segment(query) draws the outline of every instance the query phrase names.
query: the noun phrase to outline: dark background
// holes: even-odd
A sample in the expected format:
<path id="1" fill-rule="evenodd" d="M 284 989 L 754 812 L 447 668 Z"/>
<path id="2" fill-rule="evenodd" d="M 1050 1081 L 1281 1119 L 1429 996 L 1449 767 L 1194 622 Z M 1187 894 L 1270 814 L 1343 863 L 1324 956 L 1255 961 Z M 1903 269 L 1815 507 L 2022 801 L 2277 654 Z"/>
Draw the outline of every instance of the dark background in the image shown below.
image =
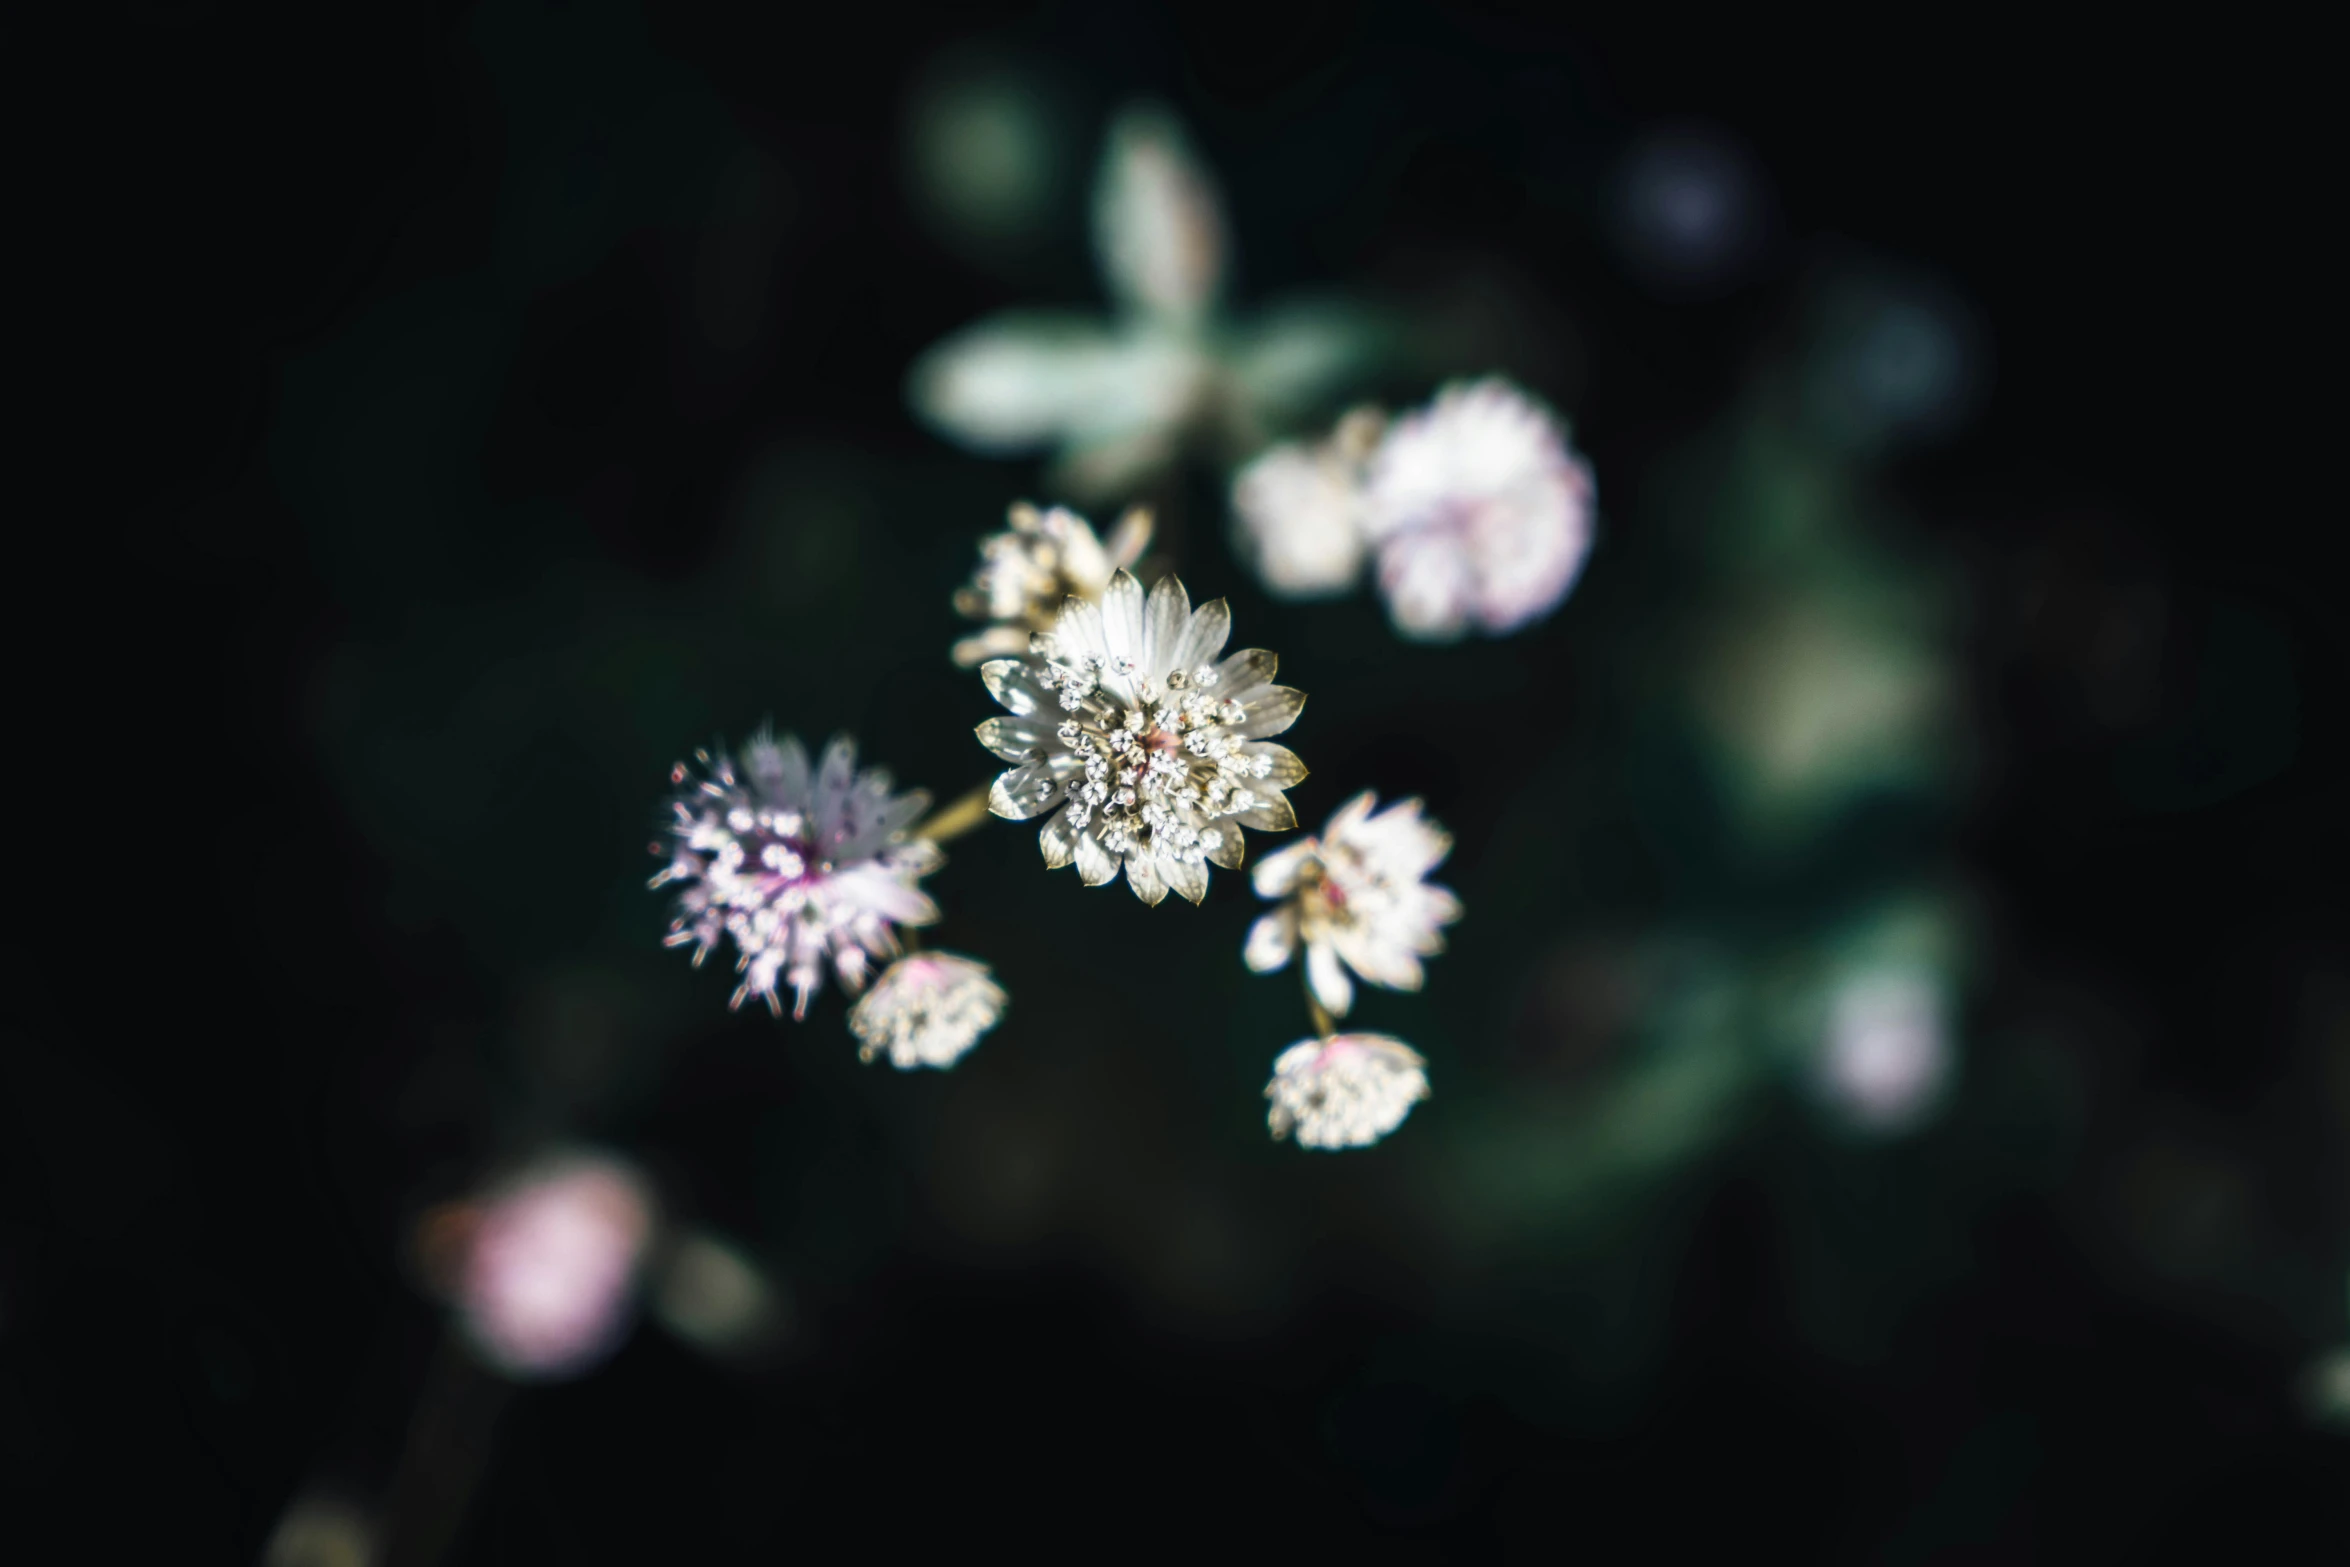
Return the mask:
<path id="1" fill-rule="evenodd" d="M 2346 1450 L 2296 1400 L 2304 1367 L 2343 1340 L 2350 1031 L 2334 725 L 2343 648 L 2288 463 L 2321 436 L 2294 360 L 2316 354 L 2314 107 L 2287 66 L 2307 41 L 1993 27 L 1771 27 L 1376 6 L 1115 11 L 529 7 L 453 13 L 186 5 L 117 11 L 60 60 L 83 85 L 34 150 L 71 366 L 53 394 L 72 483 L 20 502 L 20 830 L 39 850 L 10 967 L 0 1403 L 14 1529 L 67 1522 L 29 1561 L 169 1540 L 171 1560 L 253 1560 L 289 1499 L 323 1473 L 365 1493 L 390 1477 L 439 1316 L 404 1259 L 407 1225 L 489 1159 L 555 1129 L 632 1149 L 679 1205 L 754 1242 L 797 1303 L 787 1354 L 717 1367 L 649 1326 L 595 1376 L 511 1402 L 451 1560 L 704 1559 L 1020 1541 L 1125 1553 L 1167 1536 L 1419 1560 L 1777 1549 L 1807 1561 L 2318 1560 L 2341 1543 Z M 1945 1128 L 1882 1152 L 1825 1151 L 1794 1103 L 1767 1103 L 1615 1226 L 1453 1249 L 1426 1210 L 1392 1224 L 1429 1165 L 1311 1163 L 1260 1146 L 1260 1064 L 1300 1025 L 1233 961 L 1249 900 L 1232 884 L 1197 911 L 1087 902 L 1003 827 L 957 847 L 939 886 L 955 941 L 1005 973 L 1014 1019 L 950 1079 L 859 1070 L 828 998 L 803 1030 L 723 1013 L 724 982 L 663 955 L 639 859 L 669 756 L 770 714 L 810 735 L 848 727 L 903 777 L 952 795 L 982 770 L 963 734 L 987 709 L 942 656 L 971 543 L 1035 470 L 954 455 L 903 413 L 906 363 L 984 309 L 1095 297 L 1076 226 L 1015 278 L 947 252 L 908 214 L 898 148 L 916 68 L 981 35 L 1058 66 L 1090 150 L 1104 112 L 1137 91 L 1174 103 L 1226 183 L 1243 258 L 1237 293 L 1364 279 L 1395 293 L 1505 277 L 1551 332 L 1517 369 L 1572 412 L 1613 530 L 1576 600 L 1522 646 L 1404 656 L 1360 602 L 1264 637 L 1308 690 L 1309 822 L 1360 786 L 1419 793 L 1455 828 L 1472 923 L 1391 1025 L 1431 1048 L 1440 1090 L 1392 1151 L 1446 1112 L 1445 1078 L 1505 1095 L 1536 921 L 1803 917 L 1889 853 L 1959 867 L 1996 933 L 1968 1008 L 1980 1062 Z M 1963 431 L 1876 474 L 1955 584 L 1975 766 L 1951 800 L 1838 838 L 1802 876 L 1710 852 L 1707 807 L 1577 806 L 1559 842 L 1632 832 L 1642 864 L 1505 898 L 1503 825 L 1614 731 L 1590 671 L 1639 642 L 1640 581 L 1670 598 L 1673 554 L 1641 554 L 1647 488 L 1791 329 L 1815 258 L 1850 245 L 1932 266 L 1989 325 L 1997 371 Z M 1786 244 L 1745 285 L 1702 305 L 1656 299 L 1611 257 L 1594 216 L 1606 159 L 1640 127 L 1689 116 L 1736 129 L 1769 175 Z M 2290 652 L 2300 711 L 2291 763 L 2245 782 L 2211 628 L 2245 606 Z M 1225 1286 L 1181 1261 L 1176 1190 L 1293 1203 Z M 2163 607 L 2147 700 L 2117 723 L 2088 703 L 2101 615 L 2150 591 Z M 1091 1196 L 1038 1217 L 961 1221 L 951 1193 L 1032 1146 Z M 1198 477 L 1167 505 L 1194 590 L 1232 592 L 1243 631 L 1281 616 L 1220 550 Z M 2144 745 L 2173 744 L 2193 785 L 2152 807 L 2114 781 Z M 558 1060 L 583 1014 L 624 1062 L 578 1090 Z M 1843 1337 L 1799 1320 L 1820 1275 L 1861 1304 Z M 830 525 L 759 522 L 760 475 Z M 1875 1192 L 1853 1222 L 1806 1225 L 1827 1191 Z M 2010 1115 L 2049 1060 L 2064 1087 Z"/>

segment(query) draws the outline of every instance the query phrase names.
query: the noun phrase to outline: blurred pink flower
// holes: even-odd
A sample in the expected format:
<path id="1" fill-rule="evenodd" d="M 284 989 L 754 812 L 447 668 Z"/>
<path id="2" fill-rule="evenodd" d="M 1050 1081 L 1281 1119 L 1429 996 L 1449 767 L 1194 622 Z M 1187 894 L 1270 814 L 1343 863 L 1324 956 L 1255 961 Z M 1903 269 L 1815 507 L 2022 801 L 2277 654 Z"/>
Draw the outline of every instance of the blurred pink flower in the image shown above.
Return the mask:
<path id="1" fill-rule="evenodd" d="M 1429 406 L 1399 418 L 1371 460 L 1365 484 L 1364 525 L 1378 560 L 1378 579 L 1396 626 L 1408 636 L 1431 641 L 1455 640 L 1473 628 L 1493 635 L 1513 631 L 1551 612 L 1575 584 L 1592 542 L 1594 494 L 1590 468 L 1569 446 L 1565 429 L 1550 411 L 1502 379 L 1490 378 L 1444 388 Z"/>
<path id="2" fill-rule="evenodd" d="M 577 1375 L 618 1346 L 630 1323 L 639 1269 L 654 1228 L 652 1203 L 643 1183 L 629 1168 L 606 1158 L 576 1154 L 542 1164 L 480 1200 L 459 1264 L 455 1295 L 466 1331 L 484 1357 L 500 1370 L 525 1378 Z"/>

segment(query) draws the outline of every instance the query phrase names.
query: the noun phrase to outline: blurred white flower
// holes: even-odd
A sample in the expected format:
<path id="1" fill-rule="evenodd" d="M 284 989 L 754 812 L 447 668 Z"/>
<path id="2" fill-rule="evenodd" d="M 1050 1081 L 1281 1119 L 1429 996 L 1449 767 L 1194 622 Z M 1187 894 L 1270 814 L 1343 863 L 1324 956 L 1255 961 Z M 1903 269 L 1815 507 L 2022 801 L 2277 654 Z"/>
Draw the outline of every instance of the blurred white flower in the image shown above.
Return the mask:
<path id="1" fill-rule="evenodd" d="M 1360 578 L 1366 546 L 1363 517 L 1363 481 L 1368 461 L 1384 429 L 1384 414 L 1367 406 L 1348 413 L 1327 441 L 1277 445 L 1241 470 L 1233 482 L 1232 503 L 1239 547 L 1268 589 L 1279 596 L 1296 599 L 1332 596 L 1352 589 Z"/>
<path id="2" fill-rule="evenodd" d="M 1450 852 L 1450 835 L 1422 817 L 1418 799 L 1400 801 L 1373 815 L 1377 797 L 1367 790 L 1342 806 L 1319 837 L 1309 837 L 1261 860 L 1253 870 L 1254 885 L 1261 896 L 1283 901 L 1251 928 L 1243 956 L 1256 972 L 1278 971 L 1304 944 L 1307 981 L 1316 999 L 1334 1016 L 1344 1016 L 1354 999 L 1348 968 L 1376 985 L 1415 991 L 1423 981 L 1421 958 L 1443 950 L 1441 927 L 1461 917 L 1462 905 L 1450 889 L 1426 883 L 1425 877 Z"/>
<path id="3" fill-rule="evenodd" d="M 944 862 L 936 844 L 904 835 L 929 802 L 925 792 L 893 793 L 885 770 L 857 770 L 855 744 L 845 736 L 831 741 L 815 769 L 796 736 L 776 739 L 763 729 L 748 744 L 739 769 L 727 754 L 696 753 L 706 775 L 698 778 L 681 762 L 673 772 L 672 862 L 649 885 L 683 884 L 666 945 L 693 947 L 697 967 L 723 936 L 733 939 L 743 979 L 729 1005 L 757 995 L 780 1015 L 779 980 L 795 989 L 794 1018 L 801 1018 L 829 960 L 840 983 L 852 995 L 863 986 L 872 958 L 897 952 L 896 927 L 927 925 L 938 918 L 936 905 L 915 883 Z"/>
<path id="4" fill-rule="evenodd" d="M 1833 993 L 1815 1070 L 1817 1084 L 1827 1100 L 1858 1128 L 1877 1133 L 1896 1133 L 1915 1125 L 1935 1107 L 1947 1085 L 1953 1064 L 1944 990 L 1931 975 L 1917 970 L 1867 970 L 1846 980 Z"/>
<path id="5" fill-rule="evenodd" d="M 615 1348 L 629 1327 L 640 1267 L 655 1225 L 651 1198 L 639 1176 L 615 1160 L 588 1155 L 567 1155 L 532 1168 L 471 1206 L 470 1234 L 458 1262 L 455 1297 L 466 1333 L 486 1360 L 509 1375 L 556 1378 L 581 1372 Z"/>
<path id="6" fill-rule="evenodd" d="M 1588 555 L 1593 533 L 1593 486 L 1589 468 L 1569 445 L 1565 429 L 1552 413 L 1504 380 L 1490 379 L 1444 387 L 1429 406 L 1399 418 L 1371 459 L 1365 486 L 1365 528 L 1378 556 L 1378 579 L 1397 627 L 1407 635 L 1426 640 L 1455 640 L 1471 629 L 1502 635 L 1550 613 L 1572 587 Z"/>
<path id="7" fill-rule="evenodd" d="M 968 618 L 989 622 L 985 629 L 955 644 L 954 662 L 969 668 L 990 659 L 1026 653 L 1033 633 L 1052 629 L 1063 601 L 1072 596 L 1098 602 L 1115 571 L 1132 567 L 1147 547 L 1153 527 L 1148 511 L 1130 508 L 1104 544 L 1084 517 L 1061 507 L 1041 511 L 1027 502 L 1015 502 L 1008 511 L 1008 530 L 985 537 L 980 543 L 981 561 L 970 583 L 956 591 L 954 607 Z"/>
<path id="8" fill-rule="evenodd" d="M 1015 766 L 994 780 L 988 805 L 997 816 L 1018 820 L 1048 815 L 1040 841 L 1049 868 L 1075 863 L 1086 886 L 1108 883 L 1123 869 L 1137 897 L 1156 905 L 1170 888 L 1196 904 L 1207 891 L 1209 862 L 1236 870 L 1243 857 L 1241 828 L 1286 832 L 1296 819 L 1282 792 L 1307 776 L 1300 759 L 1268 738 L 1289 729 L 1305 701 L 1302 692 L 1273 684 L 1275 655 L 1251 648 L 1214 663 L 1229 634 L 1230 612 L 1222 599 L 1193 610 L 1181 582 L 1164 577 L 1147 597 L 1132 574 L 1119 571 L 1098 605 L 1075 598 L 1064 605 L 1053 634 L 1037 636 L 1029 658 L 991 661 L 980 670 L 989 691 L 1011 714 L 978 725 L 980 743 Z"/>
<path id="9" fill-rule="evenodd" d="M 1371 1146 L 1400 1125 L 1417 1102 L 1430 1096 L 1424 1058 L 1401 1042 L 1383 1034 L 1343 1034 L 1297 1042 L 1278 1057 L 1265 1093 L 1271 1102 L 1267 1125 L 1277 1140 L 1294 1132 L 1301 1147 L 1332 1149 Z"/>
<path id="10" fill-rule="evenodd" d="M 919 952 L 897 959 L 850 1012 L 849 1026 L 860 1042 L 859 1058 L 870 1061 L 884 1051 L 896 1067 L 950 1067 L 1001 1019 L 1007 997 L 984 963 L 946 952 Z"/>
<path id="11" fill-rule="evenodd" d="M 1067 311 L 1012 311 L 983 319 L 935 344 L 912 366 L 906 391 L 911 408 L 934 431 L 968 450 L 996 456 L 1052 449 L 1057 455 L 1055 482 L 1087 497 L 1101 497 L 1136 485 L 1174 459 L 1186 439 L 1206 431 L 1237 452 L 1262 444 L 1265 429 L 1312 408 L 1364 368 L 1377 348 L 1378 329 L 1363 312 L 1334 302 L 1292 302 L 1243 323 L 1226 322 L 1216 309 L 1227 268 L 1227 229 L 1219 194 L 1171 113 L 1143 103 L 1126 108 L 1111 124 L 1096 181 L 1093 209 L 1097 262 L 1114 308 L 1110 318 Z"/>

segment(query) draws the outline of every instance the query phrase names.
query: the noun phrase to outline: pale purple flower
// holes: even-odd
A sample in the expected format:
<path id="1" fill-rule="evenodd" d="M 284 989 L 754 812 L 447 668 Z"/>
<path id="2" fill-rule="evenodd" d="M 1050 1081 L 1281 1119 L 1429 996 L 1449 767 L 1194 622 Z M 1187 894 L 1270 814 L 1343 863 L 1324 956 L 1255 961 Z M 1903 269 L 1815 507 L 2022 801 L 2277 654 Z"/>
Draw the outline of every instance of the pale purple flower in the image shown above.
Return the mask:
<path id="1" fill-rule="evenodd" d="M 1430 1096 L 1424 1058 L 1397 1039 L 1377 1034 L 1342 1034 L 1299 1042 L 1279 1055 L 1267 1088 L 1269 1129 L 1276 1140 L 1294 1133 L 1301 1147 L 1335 1149 L 1370 1146 L 1397 1128 L 1419 1101 Z"/>
<path id="2" fill-rule="evenodd" d="M 860 1042 L 859 1058 L 868 1061 L 885 1052 L 896 1067 L 950 1067 L 1001 1019 L 1007 998 L 985 964 L 949 952 L 919 952 L 900 958 L 889 967 L 851 1011 L 848 1024 Z"/>
<path id="3" fill-rule="evenodd" d="M 1448 889 L 1424 880 L 1451 850 L 1450 835 L 1422 817 L 1418 799 L 1402 800 L 1375 814 L 1376 796 L 1367 790 L 1341 806 L 1321 835 L 1289 845 L 1258 862 L 1252 876 L 1259 895 L 1282 902 L 1253 926 L 1244 949 L 1244 961 L 1257 972 L 1284 968 L 1303 944 L 1308 985 L 1316 999 L 1334 1016 L 1344 1016 L 1354 999 L 1348 968 L 1372 983 L 1399 990 L 1417 990 L 1423 982 L 1422 958 L 1443 950 L 1441 927 L 1461 917 L 1461 901 Z"/>
<path id="4" fill-rule="evenodd" d="M 672 862 L 650 885 L 681 884 L 667 946 L 692 946 L 697 967 L 724 936 L 734 942 L 743 979 L 729 1003 L 734 1008 L 756 995 L 780 1015 L 779 982 L 795 990 L 794 1018 L 802 1018 L 828 964 L 851 995 L 861 989 L 874 958 L 896 954 L 896 927 L 928 925 L 939 917 L 935 903 L 915 885 L 944 861 L 935 843 L 905 834 L 929 803 L 921 790 L 895 795 L 885 770 L 856 768 L 855 742 L 844 736 L 831 741 L 814 769 L 797 737 L 775 738 L 763 728 L 746 747 L 739 766 L 726 752 L 696 754 L 704 775 L 676 766 Z"/>
<path id="5" fill-rule="evenodd" d="M 989 622 L 985 629 L 957 643 L 952 656 L 957 664 L 970 668 L 993 658 L 1025 654 L 1034 633 L 1051 629 L 1066 598 L 1075 597 L 1098 602 L 1116 571 L 1132 567 L 1147 547 L 1153 528 L 1148 510 L 1130 508 L 1104 543 L 1085 518 L 1060 506 L 1041 511 L 1025 501 L 1009 507 L 1007 530 L 985 537 L 980 544 L 981 562 L 972 580 L 954 594 L 954 607 L 968 618 Z"/>
<path id="6" fill-rule="evenodd" d="M 574 1154 L 537 1165 L 478 1202 L 458 1267 L 455 1298 L 466 1334 L 487 1360 L 510 1375 L 553 1378 L 581 1371 L 616 1348 L 629 1326 L 639 1273 L 654 1227 L 653 1204 L 642 1180 L 626 1166 L 606 1158 Z"/>
<path id="7" fill-rule="evenodd" d="M 1237 542 L 1270 592 L 1298 600 L 1331 596 L 1351 590 L 1360 578 L 1365 554 L 1363 477 L 1384 425 L 1384 416 L 1374 408 L 1351 411 L 1326 441 L 1277 445 L 1243 468 L 1233 482 L 1232 502 Z"/>
<path id="8" fill-rule="evenodd" d="M 995 779 L 988 804 L 995 815 L 1016 820 L 1046 816 L 1040 843 L 1049 868 L 1075 864 L 1085 885 L 1101 885 L 1124 873 L 1138 898 L 1157 905 L 1170 888 L 1196 904 L 1207 892 L 1209 863 L 1237 870 L 1243 858 L 1242 827 L 1285 832 L 1296 823 L 1283 791 L 1307 776 L 1301 760 L 1269 738 L 1288 730 L 1305 702 L 1302 692 L 1274 684 L 1275 655 L 1253 648 L 1215 662 L 1229 634 L 1230 610 L 1220 599 L 1193 610 L 1181 582 L 1164 577 L 1146 597 L 1133 575 L 1117 572 L 1099 605 L 1073 598 L 1028 658 L 989 662 L 980 671 L 988 689 L 1011 714 L 978 725 L 980 743 L 1015 766 Z"/>
<path id="9" fill-rule="evenodd" d="M 1574 584 L 1592 544 L 1594 497 L 1590 469 L 1569 445 L 1565 429 L 1549 410 L 1499 378 L 1443 388 L 1429 406 L 1399 418 L 1371 460 L 1365 486 L 1364 528 L 1377 554 L 1379 583 L 1396 626 L 1408 636 L 1433 641 L 1457 639 L 1472 629 L 1495 635 L 1513 631 L 1551 612 Z"/>

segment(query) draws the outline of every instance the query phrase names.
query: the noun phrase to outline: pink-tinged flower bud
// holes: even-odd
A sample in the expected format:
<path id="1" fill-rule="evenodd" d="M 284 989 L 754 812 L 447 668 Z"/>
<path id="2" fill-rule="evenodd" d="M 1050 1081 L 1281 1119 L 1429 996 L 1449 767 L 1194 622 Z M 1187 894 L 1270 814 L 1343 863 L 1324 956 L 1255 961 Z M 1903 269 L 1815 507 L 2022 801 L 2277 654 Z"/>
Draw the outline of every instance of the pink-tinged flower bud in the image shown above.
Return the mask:
<path id="1" fill-rule="evenodd" d="M 1430 1095 L 1424 1058 L 1397 1039 L 1376 1034 L 1344 1034 L 1302 1041 L 1281 1053 L 1267 1088 L 1269 1129 L 1277 1140 L 1294 1132 L 1299 1145 L 1310 1148 L 1335 1149 L 1371 1146 L 1399 1126 L 1416 1103 Z"/>

